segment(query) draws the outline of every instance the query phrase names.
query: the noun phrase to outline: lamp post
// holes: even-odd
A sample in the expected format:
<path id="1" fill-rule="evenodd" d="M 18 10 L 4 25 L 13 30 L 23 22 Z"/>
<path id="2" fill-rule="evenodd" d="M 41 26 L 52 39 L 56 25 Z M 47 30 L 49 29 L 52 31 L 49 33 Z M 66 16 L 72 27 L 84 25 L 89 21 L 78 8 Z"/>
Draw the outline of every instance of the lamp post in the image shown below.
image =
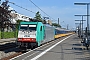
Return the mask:
<path id="1" fill-rule="evenodd" d="M 82 19 L 84 18 L 83 17 L 88 15 L 74 15 L 77 16 L 81 16 L 82 18 L 81 22 L 82 20 L 82 36 L 83 34 L 83 21 L 87 21 Z"/>
<path id="2" fill-rule="evenodd" d="M 79 33 L 80 39 L 81 37 L 81 20 L 74 20 L 76 21 L 80 21 Z"/>
<path id="3" fill-rule="evenodd" d="M 89 30 L 89 7 L 90 3 L 73 3 L 76 5 L 87 5 L 87 33 Z M 87 36 L 88 38 L 88 33 Z"/>
<path id="4" fill-rule="evenodd" d="M 83 22 L 81 23 L 81 21 L 82 21 L 86 21 L 82 19 L 82 20 L 74 20 L 76 21 L 80 21 L 80 39 L 83 34 Z M 82 30 L 81 28 L 81 24 L 82 24 Z"/>

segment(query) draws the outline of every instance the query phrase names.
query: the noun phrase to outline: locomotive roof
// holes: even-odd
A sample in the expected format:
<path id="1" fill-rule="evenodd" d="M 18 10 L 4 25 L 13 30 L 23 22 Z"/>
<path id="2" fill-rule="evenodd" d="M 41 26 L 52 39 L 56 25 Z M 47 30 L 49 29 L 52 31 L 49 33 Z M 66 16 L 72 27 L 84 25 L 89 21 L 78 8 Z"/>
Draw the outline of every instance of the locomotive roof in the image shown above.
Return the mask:
<path id="1" fill-rule="evenodd" d="M 20 22 L 20 24 L 36 24 L 41 23 L 43 22 Z"/>
<path id="2" fill-rule="evenodd" d="M 20 22 L 20 24 L 39 24 L 37 23 L 43 24 L 42 22 Z M 43 26 L 54 27 L 48 24 L 44 24 L 45 25 Z"/>

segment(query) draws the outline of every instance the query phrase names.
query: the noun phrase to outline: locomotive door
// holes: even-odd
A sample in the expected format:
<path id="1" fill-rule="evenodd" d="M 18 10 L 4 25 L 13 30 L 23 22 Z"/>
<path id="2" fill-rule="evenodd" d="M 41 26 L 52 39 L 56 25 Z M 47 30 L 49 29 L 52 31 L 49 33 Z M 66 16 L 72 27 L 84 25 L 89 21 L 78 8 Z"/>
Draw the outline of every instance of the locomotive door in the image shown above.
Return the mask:
<path id="1" fill-rule="evenodd" d="M 41 41 L 42 39 L 42 32 L 43 34 L 42 30 L 42 26 L 41 25 L 40 29 Z"/>

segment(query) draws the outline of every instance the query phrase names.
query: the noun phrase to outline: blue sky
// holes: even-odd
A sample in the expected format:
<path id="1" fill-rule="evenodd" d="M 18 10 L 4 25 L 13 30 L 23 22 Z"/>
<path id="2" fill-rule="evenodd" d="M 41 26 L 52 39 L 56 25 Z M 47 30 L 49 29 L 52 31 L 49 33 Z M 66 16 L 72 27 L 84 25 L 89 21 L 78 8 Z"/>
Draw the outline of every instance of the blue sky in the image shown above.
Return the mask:
<path id="1" fill-rule="evenodd" d="M 81 20 L 81 17 L 75 16 L 74 15 L 80 14 L 80 15 L 84 14 L 82 15 L 86 15 L 86 6 L 74 5 L 75 2 L 90 2 L 90 0 L 32 0 L 38 7 L 39 5 L 39 9 L 40 8 L 46 13 L 53 18 L 50 18 L 52 21 L 57 23 L 57 19 L 60 18 L 60 22 L 59 22 L 62 27 L 66 28 L 67 26 L 68 25 L 69 25 L 69 29 L 71 29 L 75 28 L 76 24 L 75 26 L 75 23 L 79 23 L 79 21 L 76 22 L 75 20 Z M 13 2 L 20 6 L 21 6 L 28 9 L 29 10 L 33 11 L 34 12 L 40 11 L 40 12 L 42 16 L 43 18 L 43 16 L 48 17 L 47 15 L 42 12 L 36 7 L 28 0 L 10 0 L 8 1 Z M 34 13 L 29 12 L 17 7 L 18 6 L 15 6 L 11 4 L 9 5 L 19 13 L 32 17 L 36 16 L 35 15 Z M 86 20 L 84 23 L 84 27 L 86 27 L 86 22 L 87 24 Z M 86 17 L 83 18 L 86 19 Z"/>

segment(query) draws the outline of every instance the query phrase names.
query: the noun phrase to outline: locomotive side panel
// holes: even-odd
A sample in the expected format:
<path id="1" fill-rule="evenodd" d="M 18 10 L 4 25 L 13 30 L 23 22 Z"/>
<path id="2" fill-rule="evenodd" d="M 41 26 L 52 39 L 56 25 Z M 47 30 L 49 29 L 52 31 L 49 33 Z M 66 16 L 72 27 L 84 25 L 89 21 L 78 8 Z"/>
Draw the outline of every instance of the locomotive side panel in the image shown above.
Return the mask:
<path id="1" fill-rule="evenodd" d="M 55 30 L 54 27 L 50 26 L 46 26 L 45 24 L 45 32 L 44 41 L 43 39 L 42 43 L 48 42 L 52 40 L 54 40 L 55 31 L 54 33 Z"/>
<path id="2" fill-rule="evenodd" d="M 37 32 L 36 37 L 37 35 L 36 40 L 38 44 L 39 47 L 41 45 L 41 41 L 43 41 L 44 37 L 44 25 L 42 23 L 38 23 L 37 28 Z"/>

